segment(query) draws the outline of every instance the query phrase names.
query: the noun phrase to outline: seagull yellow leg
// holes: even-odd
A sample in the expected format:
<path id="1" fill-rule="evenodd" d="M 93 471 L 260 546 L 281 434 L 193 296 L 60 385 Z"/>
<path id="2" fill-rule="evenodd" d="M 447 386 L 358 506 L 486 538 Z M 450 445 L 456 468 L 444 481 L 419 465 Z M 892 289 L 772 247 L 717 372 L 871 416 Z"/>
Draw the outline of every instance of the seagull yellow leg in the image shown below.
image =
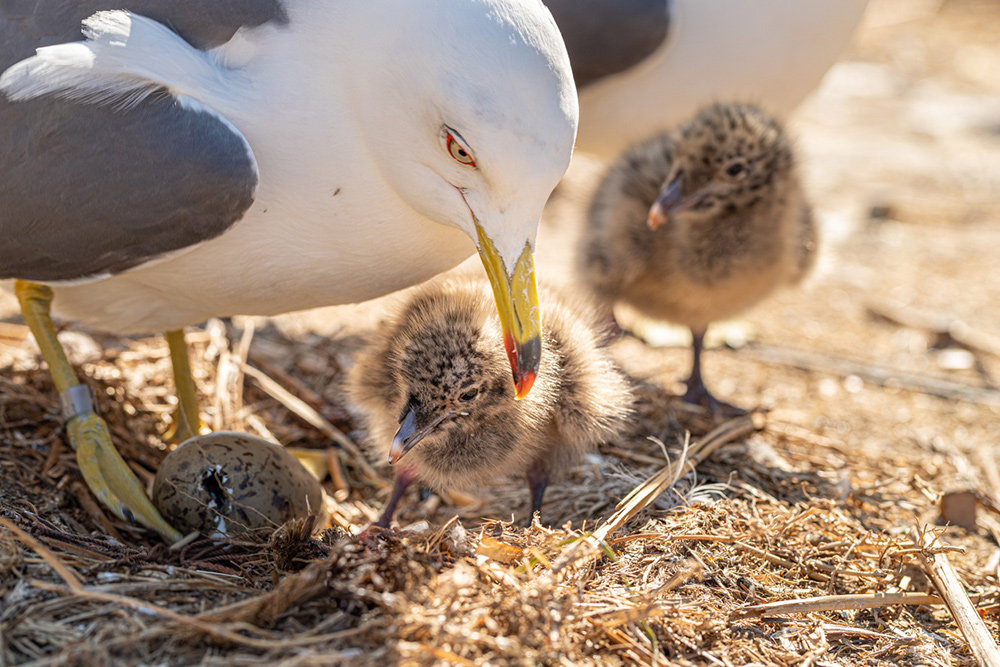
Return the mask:
<path id="1" fill-rule="evenodd" d="M 170 353 L 178 401 L 178 406 L 174 414 L 174 421 L 173 425 L 166 435 L 168 439 L 182 442 L 201 433 L 201 423 L 199 415 L 199 407 L 195 383 L 192 374 L 186 341 L 182 330 L 174 330 L 165 333 Z"/>
<path id="2" fill-rule="evenodd" d="M 24 320 L 32 332 L 49 367 L 63 405 L 68 437 L 76 453 L 81 472 L 90 489 L 104 505 L 121 518 L 139 523 L 154 530 L 172 544 L 183 536 L 166 522 L 146 495 L 145 490 L 112 443 L 106 423 L 96 414 L 89 391 L 78 380 L 57 337 L 50 316 L 52 292 L 49 287 L 25 281 L 16 281 L 15 290 Z"/>

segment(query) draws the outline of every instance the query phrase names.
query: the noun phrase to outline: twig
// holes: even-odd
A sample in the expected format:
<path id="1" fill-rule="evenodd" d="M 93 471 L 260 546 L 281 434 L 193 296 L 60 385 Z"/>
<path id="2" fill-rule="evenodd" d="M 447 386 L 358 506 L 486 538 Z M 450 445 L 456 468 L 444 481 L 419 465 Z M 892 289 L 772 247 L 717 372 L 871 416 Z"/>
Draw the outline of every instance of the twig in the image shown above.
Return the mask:
<path id="1" fill-rule="evenodd" d="M 626 542 L 643 539 L 664 540 L 671 538 L 670 534 L 662 533 L 635 533 L 610 540 L 607 544 L 614 545 Z"/>
<path id="2" fill-rule="evenodd" d="M 825 623 L 819 626 L 828 637 L 861 637 L 871 639 L 888 639 L 897 640 L 900 638 L 895 635 L 873 631 L 862 628 L 838 624 L 831 624 Z"/>
<path id="3" fill-rule="evenodd" d="M 66 588 L 40 581 L 32 581 L 32 586 L 49 592 L 72 595 L 82 599 L 115 604 L 131 609 L 141 614 L 155 615 L 208 636 L 221 640 L 260 649 L 318 644 L 358 633 L 363 626 L 332 633 L 296 638 L 284 637 L 273 639 L 261 639 L 250 637 L 201 619 L 202 615 L 194 616 L 186 616 L 147 601 L 94 590 Z M 230 624 L 235 629 L 250 630 L 260 632 L 261 629 L 244 622 Z"/>
<path id="4" fill-rule="evenodd" d="M 198 614 L 194 617 L 203 622 L 248 622 L 257 625 L 269 625 L 275 622 L 278 617 L 290 608 L 307 601 L 324 590 L 330 567 L 327 561 L 315 561 L 299 573 L 283 578 L 274 589 L 267 593 Z"/>
<path id="5" fill-rule="evenodd" d="M 233 414 L 238 417 L 242 414 L 244 402 L 243 390 L 244 384 L 244 369 L 247 363 L 250 348 L 255 332 L 255 326 L 252 319 L 247 319 L 236 351 L 238 363 L 233 374 L 231 399 Z"/>
<path id="6" fill-rule="evenodd" d="M 321 407 L 324 403 L 323 397 L 317 393 L 301 380 L 283 370 L 280 366 L 271 361 L 254 347 L 249 350 L 247 359 L 255 366 L 282 384 L 291 388 L 305 402 L 315 408 Z"/>
<path id="7" fill-rule="evenodd" d="M 454 653 L 439 647 L 431 647 L 424 645 L 422 648 L 424 652 L 429 653 L 440 660 L 444 660 L 451 664 L 458 665 L 465 667 L 475 667 L 476 663 L 461 657 Z"/>
<path id="8" fill-rule="evenodd" d="M 7 519 L 0 517 L 0 525 L 9 530 L 26 546 L 36 552 L 63 580 L 73 591 L 83 590 L 83 585 L 78 576 L 71 570 L 50 550 Z"/>
<path id="9" fill-rule="evenodd" d="M 1000 391 L 978 387 L 945 377 L 911 373 L 888 366 L 867 361 L 847 359 L 816 353 L 751 343 L 741 350 L 741 355 L 766 363 L 789 366 L 808 371 L 817 372 L 843 377 L 855 375 L 870 383 L 884 386 L 891 381 L 897 384 L 900 388 L 930 395 L 984 405 L 1000 407 Z"/>
<path id="10" fill-rule="evenodd" d="M 238 368 L 232 359 L 230 348 L 230 341 L 224 325 L 219 320 L 212 320 L 207 328 L 212 346 L 218 351 L 218 360 L 216 370 L 215 392 L 212 398 L 213 406 L 212 431 L 221 431 L 227 423 L 233 426 L 230 411 L 232 406 L 231 397 L 231 387 L 237 373 Z"/>
<path id="11" fill-rule="evenodd" d="M 772 564 L 791 569 L 799 569 L 805 571 L 808 576 L 812 579 L 823 582 L 829 581 L 830 576 L 819 572 L 811 571 L 807 571 L 807 566 L 798 564 L 783 558 L 777 555 L 742 542 L 733 541 L 733 545 L 737 548 L 753 554 Z"/>
<path id="12" fill-rule="evenodd" d="M 326 454 L 328 471 L 330 475 L 334 488 L 333 498 L 338 502 L 343 502 L 349 497 L 350 491 L 350 487 L 343 472 L 338 453 L 335 448 L 327 448 Z"/>
<path id="13" fill-rule="evenodd" d="M 312 426 L 333 440 L 351 454 L 355 461 L 372 480 L 382 480 L 355 443 L 310 406 L 261 371 L 248 364 L 242 364 L 245 374 L 255 380 L 265 392 L 277 400 L 288 409 Z"/>
<path id="14" fill-rule="evenodd" d="M 723 667 L 732 667 L 715 656 L 707 652 L 704 648 L 700 647 L 688 639 L 676 633 L 668 627 L 664 629 L 668 635 L 675 641 L 682 644 L 695 653 L 706 659 L 713 664 Z"/>
<path id="15" fill-rule="evenodd" d="M 809 561 L 798 563 L 788 560 L 768 551 L 753 546 L 740 540 L 735 536 L 699 534 L 639 533 L 610 540 L 609 545 L 641 539 L 649 539 L 672 542 L 691 541 L 717 542 L 729 544 L 738 549 L 754 554 L 770 563 L 791 569 L 797 569 L 805 571 L 808 576 L 816 581 L 825 582 L 830 580 L 831 576 L 822 572 L 826 572 L 840 576 L 865 577 L 879 579 L 886 578 L 886 573 L 877 570 L 871 571 L 844 569 L 825 563 L 814 561 Z M 950 550 L 954 547 L 936 547 L 937 551 Z M 809 570 L 823 570 L 821 572 Z"/>
<path id="16" fill-rule="evenodd" d="M 56 465 L 62 452 L 63 446 L 61 438 L 56 438 L 51 443 L 49 447 L 49 452 L 42 466 L 40 473 L 43 476 L 47 475 Z"/>
<path id="17" fill-rule="evenodd" d="M 972 604 L 963 585 L 945 553 L 936 553 L 922 552 L 920 557 L 925 569 L 946 603 L 962 633 L 969 643 L 972 653 L 982 667 L 1000 667 L 1000 650 L 985 623 Z M 937 537 L 931 538 L 929 534 L 923 533 L 922 542 L 929 548 Z"/>
<path id="18" fill-rule="evenodd" d="M 569 547 L 556 563 L 552 571 L 556 573 L 576 562 L 586 560 L 600 552 L 608 536 L 653 502 L 678 479 L 692 470 L 712 453 L 723 445 L 763 427 L 762 416 L 758 414 L 742 416 L 725 422 L 689 448 L 687 456 L 670 463 L 639 485 L 617 505 L 617 511 L 600 525 L 592 534 L 585 536 Z"/>
<path id="19" fill-rule="evenodd" d="M 877 316 L 908 328 L 926 330 L 940 337 L 948 337 L 957 343 L 969 349 L 987 353 L 1000 357 L 1000 337 L 985 331 L 972 327 L 960 319 L 942 314 L 937 314 L 908 306 L 894 299 L 871 297 L 866 304 L 869 311 Z"/>
<path id="20" fill-rule="evenodd" d="M 801 614 L 825 611 L 872 609 L 902 604 L 909 605 L 930 605 L 944 604 L 943 600 L 937 596 L 912 592 L 902 592 L 898 593 L 882 593 L 820 596 L 792 600 L 771 602 L 738 609 L 735 613 L 740 616 L 760 616 L 766 614 Z"/>
<path id="21" fill-rule="evenodd" d="M 19 344 L 28 339 L 31 335 L 30 329 L 25 325 L 16 323 L 0 322 L 0 341 L 4 341 L 5 344 Z"/>
<path id="22" fill-rule="evenodd" d="M 779 557 L 769 552 L 764 551 L 743 542 L 734 541 L 733 545 L 738 548 L 762 557 L 772 563 L 787 567 L 807 569 L 814 568 L 838 576 L 846 576 L 868 578 L 883 579 L 887 576 L 885 572 L 845 569 L 825 563 L 814 561 L 808 561 L 801 563 L 795 563 Z M 828 581 L 831 576 L 820 572 L 808 572 L 809 576 L 818 581 Z"/>
<path id="23" fill-rule="evenodd" d="M 83 482 L 75 481 L 70 485 L 70 490 L 76 498 L 85 511 L 89 513 L 93 519 L 99 523 L 104 531 L 120 543 L 124 543 L 123 539 L 88 489 L 84 486 Z"/>
<path id="24" fill-rule="evenodd" d="M 627 634 L 618 628 L 610 628 L 604 630 L 605 634 L 613 641 L 633 651 L 633 655 L 636 662 L 644 662 L 647 664 L 652 665 L 654 661 L 654 656 L 652 652 L 639 644 Z"/>

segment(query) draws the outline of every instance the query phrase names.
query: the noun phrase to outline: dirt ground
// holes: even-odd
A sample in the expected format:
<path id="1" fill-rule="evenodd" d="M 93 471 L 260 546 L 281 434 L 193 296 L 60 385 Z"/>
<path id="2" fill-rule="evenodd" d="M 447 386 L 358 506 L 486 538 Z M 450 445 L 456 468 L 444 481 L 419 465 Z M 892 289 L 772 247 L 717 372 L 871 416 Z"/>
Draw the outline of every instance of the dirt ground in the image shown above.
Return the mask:
<path id="1" fill-rule="evenodd" d="M 929 575 L 943 558 L 953 565 L 994 639 L 1000 606 L 1000 287 L 1000 4 L 992 0 L 875 0 L 855 44 L 791 121 L 807 187 L 823 229 L 821 259 L 809 280 L 712 329 L 705 377 L 722 400 L 762 408 L 754 425 L 736 419 L 720 438 L 705 437 L 719 423 L 674 398 L 690 360 L 683 332 L 655 323 L 635 322 L 637 334 L 612 343 L 613 355 L 637 386 L 636 416 L 620 441 L 609 443 L 551 488 L 546 500 L 548 526 L 520 527 L 529 503 L 522 481 L 503 482 L 478 494 L 409 495 L 399 514 L 403 531 L 359 540 L 354 535 L 377 515 L 388 495 L 388 474 L 374 476 L 351 450 L 333 449 L 343 481 L 326 480 L 334 527 L 311 539 L 301 526 L 265 531 L 220 546 L 203 539 L 176 551 L 100 510 L 82 485 L 72 451 L 65 444 L 52 388 L 25 328 L 0 299 L 0 334 L 0 665 L 145 664 L 404 664 L 975 665 L 966 639 Z M 365 333 L 385 313 L 385 302 L 268 319 L 236 319 L 192 332 L 193 364 L 209 426 L 248 431 L 294 446 L 327 451 L 330 427 L 359 439 L 339 386 Z M 146 482 L 166 452 L 162 439 L 173 403 L 167 351 L 161 339 L 122 339 L 68 328 L 61 334 L 95 391 L 122 452 Z M 602 166 L 580 155 L 548 208 L 538 242 L 541 278 L 564 281 L 575 227 Z M 670 478 L 684 457 L 700 465 L 655 502 L 637 501 L 634 517 L 615 507 L 631 491 Z M 722 444 L 711 456 L 681 451 L 686 439 Z M 273 383 L 302 400 L 291 404 Z"/>

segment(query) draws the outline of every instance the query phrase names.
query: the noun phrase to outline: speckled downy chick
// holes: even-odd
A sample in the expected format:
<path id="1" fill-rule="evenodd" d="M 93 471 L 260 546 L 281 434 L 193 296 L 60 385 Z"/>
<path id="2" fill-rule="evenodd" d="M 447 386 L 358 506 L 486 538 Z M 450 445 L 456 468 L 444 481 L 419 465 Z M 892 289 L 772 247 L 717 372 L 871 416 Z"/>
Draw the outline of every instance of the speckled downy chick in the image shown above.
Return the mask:
<path id="1" fill-rule="evenodd" d="M 593 197 L 578 263 L 582 280 L 610 310 L 616 302 L 624 302 L 646 316 L 688 326 L 693 334 L 693 363 L 684 400 L 705 404 L 714 412 L 734 409 L 714 398 L 704 385 L 700 363 L 703 341 L 708 323 L 737 314 L 780 286 L 800 282 L 812 264 L 816 245 L 816 229 L 797 177 L 792 147 L 779 122 L 755 106 L 723 103 L 707 107 L 680 128 L 630 149 L 610 168 Z"/>
<path id="2" fill-rule="evenodd" d="M 547 288 L 540 290 L 543 326 L 541 366 L 532 391 L 523 399 L 515 400 L 515 388 L 501 342 L 503 334 L 487 281 L 469 278 L 440 281 L 416 291 L 380 330 L 371 344 L 359 357 L 348 381 L 348 391 L 368 431 L 368 447 L 376 462 L 388 462 L 395 467 L 395 486 L 378 524 L 388 528 L 399 499 L 410 484 L 418 479 L 437 489 L 469 489 L 496 482 L 514 474 L 525 474 L 529 481 L 533 514 L 540 510 L 549 475 L 577 461 L 587 450 L 616 435 L 631 404 L 631 390 L 600 344 L 588 311 Z"/>

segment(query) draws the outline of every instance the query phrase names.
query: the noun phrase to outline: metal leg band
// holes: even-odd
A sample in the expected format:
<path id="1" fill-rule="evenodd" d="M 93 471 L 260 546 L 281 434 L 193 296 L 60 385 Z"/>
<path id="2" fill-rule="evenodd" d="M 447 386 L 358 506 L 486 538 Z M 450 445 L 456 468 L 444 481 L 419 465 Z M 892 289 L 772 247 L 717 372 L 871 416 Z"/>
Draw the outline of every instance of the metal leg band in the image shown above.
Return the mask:
<path id="1" fill-rule="evenodd" d="M 82 414 L 95 411 L 92 394 L 88 386 L 84 384 L 78 384 L 68 388 L 60 393 L 60 400 L 64 419 L 68 421 Z"/>

